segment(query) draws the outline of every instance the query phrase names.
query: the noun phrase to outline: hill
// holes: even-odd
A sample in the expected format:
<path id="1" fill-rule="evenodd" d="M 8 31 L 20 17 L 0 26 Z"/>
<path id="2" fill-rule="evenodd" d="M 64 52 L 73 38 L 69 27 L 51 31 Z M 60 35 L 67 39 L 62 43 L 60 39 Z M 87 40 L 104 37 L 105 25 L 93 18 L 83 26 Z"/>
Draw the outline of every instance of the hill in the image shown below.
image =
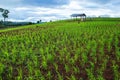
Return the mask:
<path id="1" fill-rule="evenodd" d="M 116 80 L 120 79 L 120 25 L 120 19 L 118 18 L 97 18 L 93 19 L 87 19 L 87 21 L 78 23 L 78 21 L 74 20 L 65 20 L 53 22 L 48 23 L 24 26 L 19 27 L 0 30 L 0 70 L 0 79 L 5 80 L 13 79 L 24 80 L 57 80 L 80 80 L 78 79 L 85 80 L 113 80 L 117 79 Z"/>

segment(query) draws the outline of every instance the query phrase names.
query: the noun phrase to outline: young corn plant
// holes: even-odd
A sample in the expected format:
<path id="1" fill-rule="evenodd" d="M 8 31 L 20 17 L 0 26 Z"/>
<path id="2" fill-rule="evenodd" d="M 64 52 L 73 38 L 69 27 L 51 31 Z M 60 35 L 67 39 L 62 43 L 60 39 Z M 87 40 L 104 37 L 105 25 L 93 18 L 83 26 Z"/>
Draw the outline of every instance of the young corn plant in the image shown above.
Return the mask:
<path id="1" fill-rule="evenodd" d="M 69 65 L 65 64 L 65 69 L 67 73 L 71 70 L 70 69 Z"/>
<path id="2" fill-rule="evenodd" d="M 73 75 L 72 74 L 70 78 L 67 79 L 70 80 L 77 80 L 75 76 Z"/>
<path id="3" fill-rule="evenodd" d="M 47 76 L 47 77 L 49 80 L 52 79 L 52 75 L 50 71 L 48 71 Z"/>
<path id="4" fill-rule="evenodd" d="M 49 53 L 47 55 L 47 62 L 52 63 L 54 62 L 54 55 L 53 55 Z"/>
<path id="5" fill-rule="evenodd" d="M 17 70 L 18 72 L 17 80 L 22 80 L 23 78 L 23 76 L 22 69 L 20 68 Z"/>
<path id="6" fill-rule="evenodd" d="M 116 64 L 115 63 L 113 60 L 113 66 L 112 66 L 114 74 L 114 80 L 119 80 L 120 79 L 119 75 L 120 77 L 120 74 L 118 70 L 119 70 L 119 66 Z"/>
<path id="7" fill-rule="evenodd" d="M 58 80 L 64 80 L 63 76 L 59 73 L 57 73 L 58 77 Z"/>
<path id="8" fill-rule="evenodd" d="M 41 64 L 41 66 L 45 69 L 47 69 L 48 65 L 47 66 L 47 61 L 45 57 L 46 56 L 42 56 L 43 58 Z"/>
<path id="9" fill-rule="evenodd" d="M 86 69 L 86 70 L 88 77 L 89 80 L 96 80 L 95 75 L 94 77 L 93 70 L 91 69 Z"/>
<path id="10" fill-rule="evenodd" d="M 4 64 L 0 63 L 0 75 L 2 74 L 3 72 L 5 67 Z M 0 78 L 0 80 L 2 80 L 2 76 L 0 76 Z"/>

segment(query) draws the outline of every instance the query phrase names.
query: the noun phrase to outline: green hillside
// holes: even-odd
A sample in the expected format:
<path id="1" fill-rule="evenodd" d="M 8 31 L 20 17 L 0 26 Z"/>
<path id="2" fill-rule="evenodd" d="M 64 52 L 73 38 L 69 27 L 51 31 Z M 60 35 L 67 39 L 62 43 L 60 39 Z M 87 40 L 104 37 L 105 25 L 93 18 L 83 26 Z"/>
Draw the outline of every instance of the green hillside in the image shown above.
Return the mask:
<path id="1" fill-rule="evenodd" d="M 96 19 L 87 19 L 87 21 L 78 23 L 77 21 L 73 20 L 65 20 L 40 24 L 17 27 L 18 28 L 11 28 L 0 30 L 0 80 L 119 80 L 120 78 L 120 19 L 118 18 L 98 18 Z"/>

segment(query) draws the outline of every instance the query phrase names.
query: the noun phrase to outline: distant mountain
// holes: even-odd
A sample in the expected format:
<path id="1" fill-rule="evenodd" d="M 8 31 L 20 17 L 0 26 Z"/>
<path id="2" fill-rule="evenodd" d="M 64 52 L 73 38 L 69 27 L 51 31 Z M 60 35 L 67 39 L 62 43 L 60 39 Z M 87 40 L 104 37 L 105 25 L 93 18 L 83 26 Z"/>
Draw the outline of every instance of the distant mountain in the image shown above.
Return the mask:
<path id="1" fill-rule="evenodd" d="M 28 25 L 33 24 L 35 23 L 29 22 L 10 22 L 8 21 L 4 23 L 6 26 L 17 26 Z"/>
<path id="2" fill-rule="evenodd" d="M 110 17 L 110 15 L 101 15 L 98 17 Z"/>

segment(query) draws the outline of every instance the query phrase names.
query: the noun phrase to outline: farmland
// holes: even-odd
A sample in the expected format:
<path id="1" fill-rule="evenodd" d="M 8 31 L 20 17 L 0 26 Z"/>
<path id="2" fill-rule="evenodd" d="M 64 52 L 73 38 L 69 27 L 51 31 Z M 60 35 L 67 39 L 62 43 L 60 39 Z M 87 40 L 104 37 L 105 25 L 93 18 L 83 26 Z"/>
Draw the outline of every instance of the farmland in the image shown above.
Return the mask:
<path id="1" fill-rule="evenodd" d="M 70 20 L 66 20 L 47 23 L 42 24 L 38 24 L 29 26 L 16 28 L 12 28 L 7 30 L 0 30 L 0 80 L 119 80 L 120 78 L 120 20 L 119 18 L 113 19 L 99 19 L 99 18 L 91 21 L 81 22 L 78 25 L 78 22 Z"/>

